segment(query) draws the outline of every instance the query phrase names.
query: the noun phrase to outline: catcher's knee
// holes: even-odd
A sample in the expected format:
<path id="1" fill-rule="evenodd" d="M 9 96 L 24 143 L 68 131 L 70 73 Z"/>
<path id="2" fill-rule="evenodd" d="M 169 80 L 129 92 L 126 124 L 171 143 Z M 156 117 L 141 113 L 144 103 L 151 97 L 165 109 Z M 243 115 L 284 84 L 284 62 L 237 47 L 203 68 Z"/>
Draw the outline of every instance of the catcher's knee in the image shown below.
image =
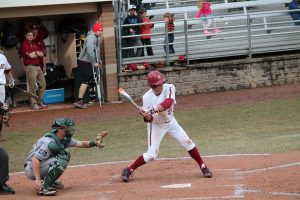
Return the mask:
<path id="1" fill-rule="evenodd" d="M 69 154 L 62 155 L 58 155 L 57 158 L 56 167 L 57 167 L 62 170 L 64 171 L 67 167 L 71 157 L 72 156 L 68 153 Z"/>

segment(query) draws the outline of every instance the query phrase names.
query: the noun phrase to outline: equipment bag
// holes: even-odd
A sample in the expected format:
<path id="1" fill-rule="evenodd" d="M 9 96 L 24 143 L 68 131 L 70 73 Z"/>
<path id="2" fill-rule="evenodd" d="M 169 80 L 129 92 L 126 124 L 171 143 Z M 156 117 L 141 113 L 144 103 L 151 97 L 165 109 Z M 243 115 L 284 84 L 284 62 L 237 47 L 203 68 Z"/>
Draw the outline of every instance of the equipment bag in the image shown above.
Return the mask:
<path id="1" fill-rule="evenodd" d="M 2 46 L 9 48 L 16 47 L 18 42 L 17 34 L 17 30 L 15 28 L 11 23 L 8 22 L 4 24 L 2 28 L 1 41 Z"/>

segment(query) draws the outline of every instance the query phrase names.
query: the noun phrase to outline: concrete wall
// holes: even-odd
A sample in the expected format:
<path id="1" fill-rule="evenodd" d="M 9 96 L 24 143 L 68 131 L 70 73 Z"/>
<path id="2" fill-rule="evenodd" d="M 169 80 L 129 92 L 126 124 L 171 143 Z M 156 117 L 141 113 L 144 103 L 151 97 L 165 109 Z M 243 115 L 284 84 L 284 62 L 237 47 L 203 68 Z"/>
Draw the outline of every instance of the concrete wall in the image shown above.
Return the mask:
<path id="1" fill-rule="evenodd" d="M 199 93 L 219 91 L 234 90 L 279 85 L 300 82 L 300 54 L 294 54 L 290 55 L 285 55 L 259 58 L 232 60 L 208 63 L 203 63 L 182 67 L 169 67 L 160 69 L 161 72 L 166 75 L 168 82 L 176 85 L 176 89 L 177 95 L 187 95 Z M 139 71 L 135 72 L 126 72 L 119 74 L 119 85 L 125 89 L 134 99 L 140 99 L 143 93 L 149 89 L 146 79 L 146 75 L 149 71 Z"/>

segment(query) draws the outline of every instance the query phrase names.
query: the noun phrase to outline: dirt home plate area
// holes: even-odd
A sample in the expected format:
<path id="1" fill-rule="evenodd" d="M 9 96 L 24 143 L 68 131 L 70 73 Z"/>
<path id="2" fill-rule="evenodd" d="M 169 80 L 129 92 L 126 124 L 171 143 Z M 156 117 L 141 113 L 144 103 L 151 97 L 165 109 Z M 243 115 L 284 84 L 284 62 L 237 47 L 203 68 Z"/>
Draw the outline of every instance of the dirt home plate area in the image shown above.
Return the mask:
<path id="1" fill-rule="evenodd" d="M 121 199 L 139 200 L 142 199 L 165 200 L 189 200 L 222 199 L 274 199 L 279 200 L 296 199 L 300 199 L 300 151 L 293 152 L 269 155 L 268 154 L 246 155 L 222 155 L 206 157 L 206 160 L 215 176 L 210 179 L 205 179 L 193 160 L 189 158 L 165 159 L 160 159 L 146 165 L 138 169 L 133 175 L 132 181 L 127 183 L 121 182 L 120 175 L 121 169 L 127 166 L 130 162 L 122 162 L 97 164 L 89 166 L 72 166 L 68 168 L 61 178 L 65 185 L 64 189 L 58 191 L 57 196 L 51 197 L 41 197 L 35 196 L 32 187 L 33 182 L 28 180 L 23 174 L 12 174 L 10 181 L 18 193 L 13 196 L 1 196 L 1 199 L 34 199 L 47 198 L 72 200 L 73 199 L 103 200 L 110 199 L 114 200 Z"/>
<path id="2" fill-rule="evenodd" d="M 211 179 L 202 178 L 202 174 L 193 160 L 189 157 L 166 159 L 162 158 L 145 165 L 134 172 L 131 182 L 125 183 L 121 181 L 120 176 L 121 169 L 128 166 L 132 161 L 122 161 L 89 165 L 69 166 L 61 178 L 66 187 L 58 191 L 57 195 L 53 197 L 39 197 L 34 194 L 33 187 L 34 183 L 26 178 L 23 172 L 11 174 L 9 184 L 13 186 L 17 193 L 11 196 L 1 196 L 0 200 L 17 199 L 51 199 L 72 200 L 76 199 L 101 200 L 116 200 L 120 199 L 131 200 L 149 199 L 158 200 L 194 200 L 227 199 L 246 199 L 287 200 L 300 199 L 300 150 L 274 154 L 247 154 L 217 155 L 203 156 L 214 175 Z M 177 110 L 181 110 L 225 104 L 234 104 L 246 102 L 255 102 L 263 100 L 285 98 L 300 95 L 300 84 L 263 88 L 230 92 L 215 93 L 187 96 L 181 96 L 177 98 L 178 104 Z M 27 123 L 20 123 L 10 129 L 18 129 L 30 127 L 48 126 L 49 117 L 53 118 L 63 113 L 75 119 L 79 123 L 92 116 L 111 118 L 126 116 L 129 110 L 136 113 L 129 104 L 105 104 L 100 114 L 91 109 L 89 113 L 76 109 L 70 108 L 40 112 L 33 112 L 31 116 L 26 116 Z M 21 122 L 23 115 L 17 113 L 14 117 Z M 39 122 L 35 121 L 36 117 L 39 117 Z"/>

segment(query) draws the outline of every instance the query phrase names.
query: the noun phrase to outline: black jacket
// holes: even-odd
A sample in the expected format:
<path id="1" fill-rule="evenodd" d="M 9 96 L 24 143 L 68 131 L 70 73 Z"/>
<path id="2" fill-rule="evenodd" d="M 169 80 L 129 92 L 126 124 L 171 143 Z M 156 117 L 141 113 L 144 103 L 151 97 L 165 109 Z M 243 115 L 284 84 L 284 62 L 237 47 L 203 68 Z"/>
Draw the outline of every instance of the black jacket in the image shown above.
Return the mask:
<path id="1" fill-rule="evenodd" d="M 134 16 L 128 15 L 125 19 L 123 23 L 124 25 L 127 24 L 138 24 L 143 23 L 143 22 L 142 18 L 138 15 Z M 140 32 L 140 26 L 138 25 L 136 26 L 127 26 L 123 27 L 124 34 L 126 35 L 130 35 L 129 29 L 132 28 L 135 32 L 135 34 L 140 34 L 141 30 Z"/>

